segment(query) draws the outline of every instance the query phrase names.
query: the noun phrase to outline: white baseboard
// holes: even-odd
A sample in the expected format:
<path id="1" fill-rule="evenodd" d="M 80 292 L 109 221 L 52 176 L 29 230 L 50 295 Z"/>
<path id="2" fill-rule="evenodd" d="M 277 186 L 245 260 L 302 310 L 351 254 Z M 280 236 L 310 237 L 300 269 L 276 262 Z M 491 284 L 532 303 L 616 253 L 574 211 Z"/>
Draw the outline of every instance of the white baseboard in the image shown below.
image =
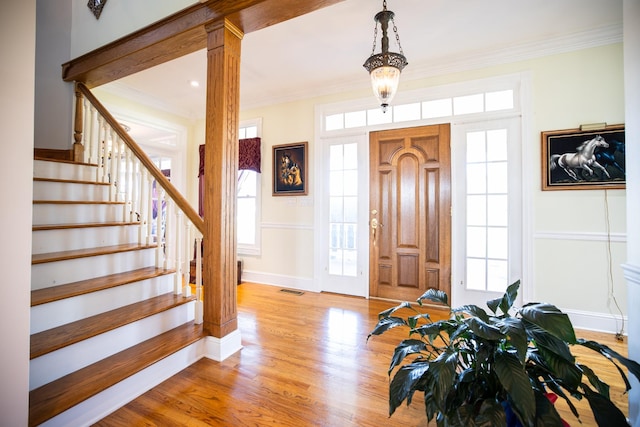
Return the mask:
<path id="1" fill-rule="evenodd" d="M 618 314 L 616 315 L 605 313 L 590 312 L 575 310 L 565 310 L 561 310 L 568 315 L 575 329 L 580 329 L 615 334 L 619 332 L 623 325 L 623 321 L 625 326 L 624 335 L 627 335 L 626 326 L 628 323 L 627 315 L 622 317 Z"/>
<path id="2" fill-rule="evenodd" d="M 241 332 L 237 329 L 223 338 L 219 338 L 208 336 L 203 339 L 203 348 L 204 352 L 203 356 L 219 362 L 224 360 L 233 354 L 241 350 L 242 346 L 241 339 Z"/>
<path id="3" fill-rule="evenodd" d="M 247 271 L 243 271 L 242 278 L 245 281 L 293 289 L 312 292 L 317 292 L 319 291 L 314 284 L 314 280 L 309 278 L 303 278 L 299 277 L 257 272 Z"/>

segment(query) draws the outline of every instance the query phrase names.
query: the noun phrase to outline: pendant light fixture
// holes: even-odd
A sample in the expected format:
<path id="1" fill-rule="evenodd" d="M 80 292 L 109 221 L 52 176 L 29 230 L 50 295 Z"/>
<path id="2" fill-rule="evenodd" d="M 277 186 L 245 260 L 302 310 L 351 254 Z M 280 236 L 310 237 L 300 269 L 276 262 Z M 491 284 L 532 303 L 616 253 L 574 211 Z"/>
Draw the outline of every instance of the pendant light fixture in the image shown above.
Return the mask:
<path id="1" fill-rule="evenodd" d="M 386 112 L 389 105 L 397 90 L 401 72 L 408 63 L 403 53 L 394 19 L 394 13 L 387 9 L 386 0 L 383 0 L 383 10 L 377 13 L 374 18 L 375 22 L 373 46 L 371 56 L 365 61 L 364 66 L 370 74 L 373 90 L 375 95 L 381 103 L 382 112 Z M 400 53 L 389 52 L 389 39 L 387 34 L 390 21 L 393 25 L 393 29 L 398 47 Z M 380 24 L 382 33 L 381 42 L 381 53 L 376 54 L 375 52 L 378 29 L 378 23 Z"/>

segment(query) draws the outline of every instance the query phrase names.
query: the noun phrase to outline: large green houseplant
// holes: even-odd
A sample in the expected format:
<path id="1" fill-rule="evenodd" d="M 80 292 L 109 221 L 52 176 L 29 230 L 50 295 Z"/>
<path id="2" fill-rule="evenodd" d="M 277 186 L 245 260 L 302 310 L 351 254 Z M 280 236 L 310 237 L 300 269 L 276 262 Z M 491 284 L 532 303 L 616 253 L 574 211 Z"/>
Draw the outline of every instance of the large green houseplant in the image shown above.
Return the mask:
<path id="1" fill-rule="evenodd" d="M 565 400 L 578 420 L 580 416 L 571 399 L 587 399 L 599 426 L 628 426 L 625 415 L 609 399 L 609 386 L 598 378 L 592 369 L 577 362 L 569 347 L 577 345 L 591 349 L 609 359 L 620 374 L 628 391 L 631 387 L 622 366 L 640 379 L 640 365 L 599 343 L 576 338 L 573 327 L 567 315 L 553 305 L 542 303 L 528 304 L 518 309 L 513 307 L 519 287 L 518 281 L 509 287 L 503 297 L 486 302 L 490 312 L 472 304 L 451 310 L 446 293 L 430 289 L 416 301 L 418 306 L 406 302 L 380 313 L 378 323 L 369 336 L 381 334 L 395 327 L 409 328 L 409 337 L 396 346 L 388 372 L 389 376 L 398 368 L 390 383 L 389 394 L 390 415 L 405 401 L 410 404 L 416 391 L 424 393 L 427 421 L 435 419 L 438 427 L 459 426 L 563 426 L 563 422 L 549 398 L 556 395 Z M 450 318 L 434 322 L 422 308 L 424 300 L 439 303 L 450 308 Z M 401 312 L 410 313 L 403 317 L 398 317 Z M 411 363 L 403 364 L 408 357 Z"/>

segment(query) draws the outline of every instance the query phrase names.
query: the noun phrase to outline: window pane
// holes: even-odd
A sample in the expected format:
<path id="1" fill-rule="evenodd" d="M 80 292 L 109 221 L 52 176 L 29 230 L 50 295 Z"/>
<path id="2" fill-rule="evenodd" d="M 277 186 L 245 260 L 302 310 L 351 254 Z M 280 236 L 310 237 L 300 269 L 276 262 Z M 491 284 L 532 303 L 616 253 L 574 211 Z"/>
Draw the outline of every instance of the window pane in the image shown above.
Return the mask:
<path id="1" fill-rule="evenodd" d="M 357 197 L 346 197 L 342 200 L 344 200 L 344 222 L 357 223 Z"/>
<path id="2" fill-rule="evenodd" d="M 392 115 L 388 113 L 383 113 L 381 108 L 377 108 L 368 110 L 367 111 L 367 121 L 369 125 L 386 124 L 391 123 L 392 119 Z"/>
<path id="3" fill-rule="evenodd" d="M 254 171 L 244 170 L 238 171 L 238 197 L 256 197 L 257 185 L 257 173 Z"/>
<path id="4" fill-rule="evenodd" d="M 343 181 L 343 171 L 330 171 L 330 196 L 339 196 L 343 195 L 344 188 Z"/>
<path id="5" fill-rule="evenodd" d="M 343 172 L 344 192 L 345 195 L 358 195 L 358 176 L 357 171 L 352 170 L 348 170 Z"/>
<path id="6" fill-rule="evenodd" d="M 342 222 L 344 220 L 343 199 L 342 197 L 330 197 L 330 222 L 334 223 L 338 222 Z"/>
<path id="7" fill-rule="evenodd" d="M 484 259 L 470 259 L 470 257 L 467 261 L 467 272 L 466 285 L 467 289 L 478 290 L 482 290 L 486 289 L 486 264 Z"/>
<path id="8" fill-rule="evenodd" d="M 431 101 L 427 101 L 422 103 L 422 118 L 426 119 L 431 118 L 443 117 L 452 115 L 452 101 L 450 98 Z"/>
<path id="9" fill-rule="evenodd" d="M 486 238 L 486 228 L 482 227 L 467 227 L 467 256 L 471 257 L 482 258 L 486 257 L 486 247 L 487 243 Z"/>
<path id="10" fill-rule="evenodd" d="M 346 144 L 342 147 L 344 147 L 344 169 L 357 169 L 358 165 L 357 146 L 355 142 L 350 144 Z"/>
<path id="11" fill-rule="evenodd" d="M 487 222 L 487 217 L 486 195 L 468 195 L 467 198 L 467 204 L 466 208 L 467 212 L 467 225 L 482 226 L 486 226 Z"/>
<path id="12" fill-rule="evenodd" d="M 491 227 L 487 229 L 487 239 L 488 243 L 487 254 L 488 258 L 495 258 L 505 260 L 508 258 L 508 234 L 506 228 L 499 228 Z"/>
<path id="13" fill-rule="evenodd" d="M 467 164 L 467 194 L 484 194 L 486 191 L 486 164 Z"/>
<path id="14" fill-rule="evenodd" d="M 453 105 L 454 115 L 468 114 L 475 113 L 483 112 L 484 108 L 483 102 L 484 98 L 484 94 L 474 94 L 476 95 L 462 96 L 453 98 Z"/>
<path id="15" fill-rule="evenodd" d="M 255 219 L 256 213 L 255 198 L 239 198 L 237 201 L 237 243 L 250 245 L 255 244 Z"/>
<path id="16" fill-rule="evenodd" d="M 488 213 L 487 224 L 493 226 L 508 226 L 508 195 L 492 195 L 488 197 L 488 207 L 487 209 Z"/>
<path id="17" fill-rule="evenodd" d="M 500 129 L 496 130 L 487 131 L 487 161 L 506 161 L 508 153 L 507 150 L 507 133 L 506 129 Z"/>
<path id="18" fill-rule="evenodd" d="M 487 163 L 487 193 L 507 193 L 508 189 L 508 185 L 507 162 L 501 162 L 497 163 Z"/>
<path id="19" fill-rule="evenodd" d="M 507 261 L 497 260 L 489 260 L 487 264 L 488 272 L 488 290 L 498 292 L 504 292 L 508 285 L 508 268 Z"/>
<path id="20" fill-rule="evenodd" d="M 334 115 L 326 116 L 325 119 L 325 130 L 329 131 L 343 129 L 343 114 L 336 114 Z"/>
<path id="21" fill-rule="evenodd" d="M 342 248 L 343 234 L 342 229 L 342 224 L 330 224 L 330 248 L 336 249 Z"/>
<path id="22" fill-rule="evenodd" d="M 329 261 L 329 274 L 336 275 L 342 275 L 342 250 L 338 249 L 334 249 L 330 250 Z"/>
<path id="23" fill-rule="evenodd" d="M 486 153 L 485 132 L 471 132 L 467 134 L 467 163 L 471 163 L 482 162 L 486 161 Z"/>
<path id="24" fill-rule="evenodd" d="M 345 250 L 343 254 L 344 254 L 343 265 L 343 275 L 347 276 L 356 277 L 357 275 L 357 251 L 349 251 Z"/>
<path id="25" fill-rule="evenodd" d="M 394 122 L 398 122 L 414 120 L 420 120 L 420 103 L 413 103 L 411 104 L 407 104 L 394 106 L 393 109 Z"/>
<path id="26" fill-rule="evenodd" d="M 486 111 L 495 111 L 509 109 L 513 109 L 513 90 L 507 90 L 503 91 L 491 92 L 486 93 Z"/>
<path id="27" fill-rule="evenodd" d="M 250 126 L 245 128 L 246 130 L 245 138 L 253 138 L 257 137 L 257 130 L 258 130 L 257 126 Z"/>
<path id="28" fill-rule="evenodd" d="M 343 145 L 331 145 L 330 148 L 330 170 L 343 170 Z"/>
<path id="29" fill-rule="evenodd" d="M 345 240 L 342 248 L 353 250 L 357 249 L 356 242 L 356 234 L 357 228 L 356 224 L 344 224 L 344 236 Z"/>
<path id="30" fill-rule="evenodd" d="M 345 128 L 352 128 L 357 127 L 366 126 L 366 111 L 358 111 L 356 112 L 345 113 Z"/>
<path id="31" fill-rule="evenodd" d="M 246 137 L 246 129 L 244 128 L 239 128 L 238 138 L 241 139 L 245 139 Z"/>

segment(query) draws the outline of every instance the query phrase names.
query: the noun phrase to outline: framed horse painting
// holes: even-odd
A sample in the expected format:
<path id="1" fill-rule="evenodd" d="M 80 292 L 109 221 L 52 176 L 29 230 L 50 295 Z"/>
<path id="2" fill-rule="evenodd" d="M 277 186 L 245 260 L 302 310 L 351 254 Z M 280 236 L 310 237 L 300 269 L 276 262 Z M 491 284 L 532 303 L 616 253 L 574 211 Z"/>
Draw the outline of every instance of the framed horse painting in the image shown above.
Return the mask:
<path id="1" fill-rule="evenodd" d="M 610 125 L 593 130 L 579 129 L 573 129 L 541 132 L 542 146 L 542 190 L 595 189 L 624 189 L 626 181 L 625 166 L 625 136 L 624 125 Z"/>
<path id="2" fill-rule="evenodd" d="M 298 143 L 273 146 L 273 151 L 272 155 L 273 161 L 273 196 L 293 196 L 306 195 L 308 187 L 307 176 L 307 141 Z"/>

